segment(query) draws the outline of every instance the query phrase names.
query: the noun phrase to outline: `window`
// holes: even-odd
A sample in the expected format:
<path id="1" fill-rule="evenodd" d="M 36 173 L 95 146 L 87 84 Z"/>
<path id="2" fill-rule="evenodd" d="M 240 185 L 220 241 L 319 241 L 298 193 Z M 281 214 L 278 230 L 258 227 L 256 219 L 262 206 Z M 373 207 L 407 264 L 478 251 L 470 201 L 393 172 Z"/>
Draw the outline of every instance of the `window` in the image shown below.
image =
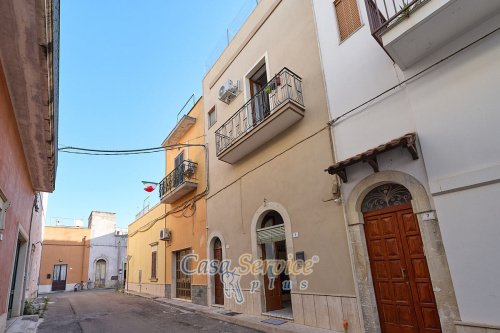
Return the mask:
<path id="1" fill-rule="evenodd" d="M 175 158 L 174 164 L 174 168 L 177 168 L 184 160 L 184 151 L 181 151 Z"/>
<path id="2" fill-rule="evenodd" d="M 268 77 L 267 79 L 266 64 L 265 59 L 262 59 L 248 77 L 249 89 L 250 87 L 251 107 L 250 114 L 247 115 L 249 119 L 248 122 L 250 125 L 254 126 L 261 122 L 266 117 L 270 114 L 269 91 L 266 89 Z M 240 130 L 236 128 L 237 132 Z"/>
<path id="3" fill-rule="evenodd" d="M 361 21 L 357 4 L 357 0 L 335 0 L 334 3 L 337 19 L 339 30 L 340 40 L 343 41 L 356 31 L 361 25 Z"/>
<path id="4" fill-rule="evenodd" d="M 156 280 L 157 278 L 157 244 L 151 246 L 151 280 Z"/>
<path id="5" fill-rule="evenodd" d="M 0 230 L 3 230 L 5 227 L 5 219 L 6 211 L 9 206 L 9 203 L 4 196 L 0 190 Z"/>
<path id="6" fill-rule="evenodd" d="M 216 122 L 216 114 L 215 105 L 208 113 L 208 126 L 209 128 L 213 126 Z"/>

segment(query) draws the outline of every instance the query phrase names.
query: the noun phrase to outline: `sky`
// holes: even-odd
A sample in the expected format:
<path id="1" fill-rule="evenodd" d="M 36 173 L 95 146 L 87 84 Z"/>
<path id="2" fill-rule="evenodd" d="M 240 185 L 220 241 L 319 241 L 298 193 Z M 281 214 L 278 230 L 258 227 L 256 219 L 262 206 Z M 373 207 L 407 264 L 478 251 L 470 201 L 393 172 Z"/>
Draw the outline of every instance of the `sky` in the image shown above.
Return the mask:
<path id="1" fill-rule="evenodd" d="M 130 0 L 61 0 L 60 32 L 59 147 L 68 146 L 115 150 L 159 147 L 176 123 L 177 114 L 192 94 L 199 98 L 207 60 L 217 58 L 214 49 L 224 48 L 227 27 L 235 30 L 255 5 L 256 0 L 147 0 L 139 2 Z M 143 190 L 141 180 L 160 182 L 165 175 L 165 153 L 122 156 L 98 156 L 76 155 L 59 152 L 55 191 L 49 195 L 46 225 L 55 225 L 57 219 L 62 224 L 72 224 L 74 219 L 82 219 L 85 225 L 92 210 L 116 212 L 118 227 L 127 227 L 147 202 L 152 206 L 158 202 L 158 189 L 150 194 Z M 191 104 L 183 111 L 188 111 Z"/>

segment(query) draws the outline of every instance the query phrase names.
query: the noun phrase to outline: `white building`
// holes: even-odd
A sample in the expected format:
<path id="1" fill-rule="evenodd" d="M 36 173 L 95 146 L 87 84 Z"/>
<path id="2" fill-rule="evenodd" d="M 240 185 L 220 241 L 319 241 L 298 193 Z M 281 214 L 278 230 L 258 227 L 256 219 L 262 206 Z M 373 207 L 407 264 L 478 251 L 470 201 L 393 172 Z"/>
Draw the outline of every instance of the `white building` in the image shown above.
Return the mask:
<path id="1" fill-rule="evenodd" d="M 500 31 L 500 1 L 490 0 L 372 0 L 313 0 L 332 123 L 332 132 L 337 163 L 329 168 L 329 172 L 336 175 L 341 189 L 341 200 L 344 204 L 362 322 L 366 332 L 487 332 L 500 332 L 500 231 L 498 198 L 500 194 L 500 150 L 497 135 L 500 129 Z"/>
<path id="2" fill-rule="evenodd" d="M 89 264 L 89 279 L 96 288 L 106 288 L 123 286 L 125 280 L 127 249 L 127 239 L 128 241 L 127 229 L 120 229 L 116 227 L 116 213 L 92 211 L 89 217 L 88 224 L 88 228 L 91 229 Z"/>

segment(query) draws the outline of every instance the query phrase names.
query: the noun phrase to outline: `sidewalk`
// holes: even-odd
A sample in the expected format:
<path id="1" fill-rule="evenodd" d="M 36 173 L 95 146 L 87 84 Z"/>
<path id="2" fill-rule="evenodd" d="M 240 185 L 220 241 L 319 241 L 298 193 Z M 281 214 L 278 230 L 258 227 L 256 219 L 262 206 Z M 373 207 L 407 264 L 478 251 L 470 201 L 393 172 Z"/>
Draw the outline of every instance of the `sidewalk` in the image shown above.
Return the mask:
<path id="1" fill-rule="evenodd" d="M 6 333 L 36 333 L 38 325 L 40 321 L 38 315 L 27 315 L 25 316 L 21 316 L 13 318 L 7 321 L 7 328 Z"/>
<path id="2" fill-rule="evenodd" d="M 196 304 L 190 302 L 164 298 L 159 298 L 152 296 L 137 293 L 129 291 L 125 291 L 125 293 L 134 296 L 142 297 L 150 299 L 160 304 L 172 306 L 191 312 L 209 317 L 234 324 L 250 328 L 264 332 L 275 333 L 331 333 L 334 331 L 323 329 L 315 328 L 290 322 L 286 322 L 280 325 L 275 325 L 261 322 L 269 318 L 263 317 L 252 316 L 244 314 L 227 315 L 228 311 L 221 308 L 213 308 Z"/>

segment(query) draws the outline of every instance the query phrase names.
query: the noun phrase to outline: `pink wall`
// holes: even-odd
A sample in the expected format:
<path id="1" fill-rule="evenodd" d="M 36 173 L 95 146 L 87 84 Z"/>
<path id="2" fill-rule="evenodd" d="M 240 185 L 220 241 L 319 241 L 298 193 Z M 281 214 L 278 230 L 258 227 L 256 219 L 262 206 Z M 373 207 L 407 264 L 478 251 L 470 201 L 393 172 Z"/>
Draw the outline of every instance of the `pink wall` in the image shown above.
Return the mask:
<path id="1" fill-rule="evenodd" d="M 3 69 L 0 63 L 0 189 L 11 203 L 11 205 L 6 214 L 5 225 L 5 229 L 3 232 L 3 239 L 0 243 L 0 315 L 6 312 L 7 309 L 11 275 L 13 267 L 13 262 L 19 224 L 21 224 L 27 233 L 29 230 L 30 220 L 34 194 L 18 130 L 6 84 Z"/>

